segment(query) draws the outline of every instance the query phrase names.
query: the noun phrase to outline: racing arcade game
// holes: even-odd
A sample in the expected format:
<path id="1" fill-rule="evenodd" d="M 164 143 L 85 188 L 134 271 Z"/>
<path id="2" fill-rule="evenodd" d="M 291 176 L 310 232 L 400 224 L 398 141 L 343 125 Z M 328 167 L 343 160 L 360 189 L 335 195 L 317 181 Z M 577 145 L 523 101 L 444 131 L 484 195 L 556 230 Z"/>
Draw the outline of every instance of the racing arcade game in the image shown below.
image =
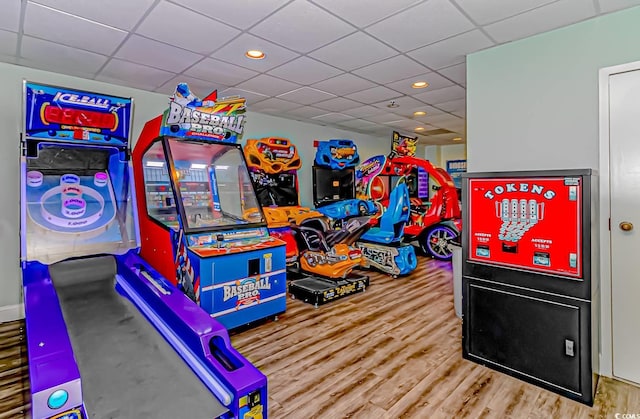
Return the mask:
<path id="1" fill-rule="evenodd" d="M 231 329 L 266 318 L 275 317 L 286 310 L 285 242 L 269 235 L 265 219 L 254 190 L 241 147 L 235 141 L 243 131 L 245 100 L 237 97 L 217 99 L 215 92 L 203 100 L 193 96 L 185 85 L 179 85 L 165 113 L 147 122 L 133 151 L 133 164 L 136 186 L 140 192 L 137 198 L 140 219 L 141 253 L 153 267 L 178 286 L 186 295 L 227 328 Z"/>
<path id="2" fill-rule="evenodd" d="M 142 414 L 158 417 L 184 417 L 185 411 L 196 417 L 241 417 L 266 411 L 266 378 L 231 347 L 227 331 L 207 315 L 147 264 L 137 253 L 138 235 L 128 139 L 132 103 L 130 99 L 25 82 L 25 120 L 21 162 L 21 252 L 32 418 L 135 417 Z"/>
<path id="3" fill-rule="evenodd" d="M 591 314 L 598 311 L 598 291 L 593 275 L 596 257 L 591 244 L 596 241 L 592 226 L 594 215 L 592 203 L 595 183 L 590 170 L 561 170 L 532 172 L 472 173 L 464 175 L 463 193 L 465 233 L 463 237 L 463 356 L 468 359 L 592 406 L 597 379 L 598 338 L 597 319 Z"/>
<path id="4" fill-rule="evenodd" d="M 350 140 L 333 140 L 316 142 L 317 150 L 313 170 L 314 202 L 320 212 L 332 219 L 337 226 L 342 227 L 345 221 L 358 216 L 372 215 L 381 212 L 374 202 L 368 199 L 356 199 L 356 167 L 360 161 L 356 145 Z M 363 258 L 362 266 L 366 268 L 373 267 L 394 277 L 408 274 L 416 268 L 417 260 L 412 246 L 401 243 L 405 225 L 409 217 L 409 200 L 407 185 L 401 181 L 390 194 L 386 211 L 381 214 L 377 220 L 377 225 L 369 229 L 361 236 L 355 244 L 362 252 Z"/>

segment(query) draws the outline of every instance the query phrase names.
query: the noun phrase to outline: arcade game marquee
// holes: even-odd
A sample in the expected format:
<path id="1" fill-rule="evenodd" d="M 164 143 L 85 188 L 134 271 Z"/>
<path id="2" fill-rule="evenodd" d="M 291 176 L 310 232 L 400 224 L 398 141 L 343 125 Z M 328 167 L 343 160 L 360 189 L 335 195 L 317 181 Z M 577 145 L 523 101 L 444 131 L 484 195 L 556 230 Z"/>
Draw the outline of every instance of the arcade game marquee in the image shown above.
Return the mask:
<path id="1" fill-rule="evenodd" d="M 200 309 L 137 254 L 139 236 L 136 224 L 135 196 L 131 181 L 129 138 L 132 99 L 24 82 L 24 129 L 21 147 L 21 258 L 30 383 L 31 417 L 76 419 L 91 417 L 132 418 L 137 417 L 260 418 L 266 415 L 266 378 L 231 346 L 226 329 Z"/>
<path id="2" fill-rule="evenodd" d="M 590 170 L 559 170 L 534 172 L 472 173 L 463 175 L 463 192 L 465 233 L 463 237 L 463 353 L 464 357 L 587 404 L 592 405 L 597 379 L 592 372 L 597 371 L 598 337 L 597 321 L 592 314 L 598 310 L 598 289 L 592 275 L 594 268 L 592 264 L 597 258 L 591 247 L 594 241 L 591 224 L 594 219 L 592 202 L 594 181 Z"/>
<path id="3" fill-rule="evenodd" d="M 264 215 L 255 193 L 241 147 L 235 140 L 243 132 L 245 100 L 237 97 L 216 100 L 216 92 L 201 100 L 191 94 L 185 84 L 180 84 L 171 99 L 169 110 L 146 123 L 133 152 L 133 167 L 136 187 L 140 192 L 137 199 L 140 218 L 141 254 L 159 272 L 174 283 L 190 298 L 227 328 L 232 329 L 264 318 L 275 317 L 286 310 L 286 285 L 285 242 L 269 235 Z"/>

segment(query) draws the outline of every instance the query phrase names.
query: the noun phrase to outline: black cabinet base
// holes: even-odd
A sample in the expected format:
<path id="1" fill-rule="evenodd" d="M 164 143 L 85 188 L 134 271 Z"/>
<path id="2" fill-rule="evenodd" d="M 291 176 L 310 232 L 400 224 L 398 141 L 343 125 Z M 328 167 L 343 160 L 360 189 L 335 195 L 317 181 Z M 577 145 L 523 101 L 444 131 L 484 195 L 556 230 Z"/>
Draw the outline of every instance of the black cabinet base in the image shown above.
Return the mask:
<path id="1" fill-rule="evenodd" d="M 334 280 L 315 277 L 308 277 L 290 281 L 289 284 L 289 291 L 294 297 L 317 307 L 318 306 L 356 293 L 363 292 L 369 285 L 369 280 L 368 276 L 361 276 L 353 275 L 345 279 Z"/>
<path id="2" fill-rule="evenodd" d="M 530 289 L 515 288 L 492 282 L 464 278 L 465 312 L 463 319 L 463 357 L 470 360 L 544 388 L 588 405 L 593 405 L 593 388 L 590 318 L 591 306 L 590 302 L 578 299 L 538 292 Z"/>

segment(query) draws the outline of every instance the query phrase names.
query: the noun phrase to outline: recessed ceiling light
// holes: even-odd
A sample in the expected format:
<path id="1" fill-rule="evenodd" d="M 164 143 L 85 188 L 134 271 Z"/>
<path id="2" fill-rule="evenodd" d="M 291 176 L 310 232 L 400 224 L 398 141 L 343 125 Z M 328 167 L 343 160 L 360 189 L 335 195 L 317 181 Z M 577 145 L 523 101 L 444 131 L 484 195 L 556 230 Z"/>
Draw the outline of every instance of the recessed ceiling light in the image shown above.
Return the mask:
<path id="1" fill-rule="evenodd" d="M 425 88 L 429 86 L 429 83 L 424 81 L 417 81 L 413 83 L 412 84 L 412 88 L 416 88 L 417 89 L 421 88 Z"/>
<path id="2" fill-rule="evenodd" d="M 415 116 L 423 116 L 427 114 L 427 112 L 423 111 L 417 111 L 412 114 Z"/>
<path id="3" fill-rule="evenodd" d="M 452 141 L 460 141 L 463 139 L 460 137 L 455 137 L 457 138 L 453 138 Z"/>
<path id="4" fill-rule="evenodd" d="M 245 56 L 251 59 L 261 59 L 265 58 L 265 54 L 263 51 L 257 50 L 248 50 L 247 52 L 246 50 Z"/>
<path id="5" fill-rule="evenodd" d="M 417 127 L 416 126 L 415 131 L 422 131 L 426 129 L 423 127 Z"/>

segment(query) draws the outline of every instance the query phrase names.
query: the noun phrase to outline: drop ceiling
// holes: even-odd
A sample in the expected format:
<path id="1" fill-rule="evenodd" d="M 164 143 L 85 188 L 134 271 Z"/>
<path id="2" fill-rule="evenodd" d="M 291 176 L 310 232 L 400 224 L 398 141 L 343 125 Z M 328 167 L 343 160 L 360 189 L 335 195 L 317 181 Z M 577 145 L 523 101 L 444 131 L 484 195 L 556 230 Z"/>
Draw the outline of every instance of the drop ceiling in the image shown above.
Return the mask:
<path id="1" fill-rule="evenodd" d="M 0 18 L 0 60 L 17 64 L 171 95 L 178 82 L 187 81 L 196 94 L 204 95 L 215 87 L 222 96 L 239 95 L 247 98 L 248 110 L 380 136 L 388 136 L 392 130 L 416 134 L 424 144 L 451 144 L 453 138 L 465 136 L 466 54 L 568 25 L 606 13 L 640 4 L 640 0 L 260 0 L 110 0 L 106 1 L 72 0 L 5 0 Z M 263 50 L 267 57 L 262 60 L 250 60 L 243 55 L 249 49 Z M 429 82 L 428 88 L 414 89 L 410 85 L 417 80 Z M 414 111 L 425 111 L 425 116 L 414 116 Z"/>

